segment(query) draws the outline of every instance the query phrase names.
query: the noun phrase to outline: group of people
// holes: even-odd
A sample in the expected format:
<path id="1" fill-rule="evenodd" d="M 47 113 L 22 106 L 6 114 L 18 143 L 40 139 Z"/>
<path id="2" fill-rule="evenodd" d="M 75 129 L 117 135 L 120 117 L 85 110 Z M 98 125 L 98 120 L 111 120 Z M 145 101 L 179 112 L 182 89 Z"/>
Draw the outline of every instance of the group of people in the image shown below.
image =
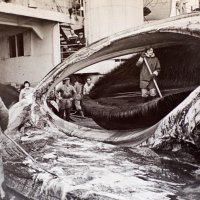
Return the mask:
<path id="1" fill-rule="evenodd" d="M 82 116 L 84 115 L 81 104 L 82 99 L 84 95 L 89 95 L 91 90 L 94 85 L 91 80 L 91 78 L 87 78 L 87 82 L 83 86 L 77 79 L 72 86 L 69 76 L 62 81 L 62 85 L 58 86 L 55 90 L 55 93 L 49 95 L 49 98 L 47 99 L 47 103 L 52 110 L 57 113 L 60 118 L 70 121 L 70 114 L 72 110 L 73 102 L 77 112 Z M 156 89 L 153 81 L 159 74 L 161 69 L 159 59 L 155 56 L 153 48 L 148 47 L 145 52 L 141 54 L 136 64 L 140 69 L 140 85 L 142 96 L 143 98 L 154 97 L 157 95 Z M 23 89 L 21 89 L 19 97 L 19 101 L 28 100 L 31 96 L 33 89 L 28 81 L 25 81 L 23 85 Z M 7 119 L 7 110 L 0 97 L 0 110 L 1 120 L 0 134 L 1 136 L 1 131 L 6 129 L 7 123 L 5 126 L 5 122 Z M 4 180 L 3 173 L 3 169 L 1 157 L 1 148 L 0 149 L 0 198 L 3 198 L 5 195 L 2 186 Z M 52 100 L 58 105 L 56 110 L 56 106 L 52 104 Z M 151 71 L 151 74 L 148 69 L 147 64 L 148 64 Z M 3 119 L 6 117 L 6 120 Z M 0 146 L 1 147 L 1 142 Z"/>
<path id="2" fill-rule="evenodd" d="M 59 85 L 55 90 L 50 92 L 49 96 L 47 98 L 47 103 L 54 113 L 63 119 L 69 121 L 71 120 L 70 115 L 71 111 L 74 106 L 76 110 L 76 114 L 80 115 L 80 116 L 84 117 L 84 114 L 82 108 L 82 101 L 83 95 L 89 95 L 89 93 L 94 85 L 90 77 L 88 77 L 85 84 L 83 85 L 77 78 L 73 85 L 72 85 L 69 76 L 62 81 L 62 85 Z M 32 95 L 33 89 L 31 86 L 30 82 L 26 81 L 25 81 L 22 86 L 21 91 L 20 89 L 19 101 L 28 100 L 28 101 L 32 99 Z"/>
<path id="3" fill-rule="evenodd" d="M 70 82 L 70 78 L 66 77 L 68 78 L 64 79 L 62 85 L 57 88 L 55 92 L 56 94 L 54 98 L 54 101 L 58 102 L 58 116 L 68 121 L 70 121 L 70 113 L 72 109 L 74 103 L 76 110 L 79 115 L 84 116 L 84 115 L 81 104 L 82 99 L 83 95 L 88 95 L 90 91 L 94 85 L 91 80 L 91 78 L 87 78 L 87 80 L 84 86 L 78 81 L 76 79 L 76 82 L 72 85 Z M 140 69 L 140 83 L 141 95 L 145 102 L 157 96 L 157 89 L 155 86 L 155 81 L 159 75 L 161 70 L 161 68 L 159 60 L 155 55 L 154 51 L 152 47 L 148 47 L 141 55 L 138 60 L 136 64 Z"/>
<path id="4" fill-rule="evenodd" d="M 62 85 L 58 86 L 51 94 L 47 100 L 48 105 L 58 116 L 67 121 L 73 121 L 70 117 L 70 113 L 72 112 L 73 106 L 75 107 L 76 111 L 77 114 L 83 117 L 84 117 L 84 115 L 82 107 L 82 101 L 83 95 L 89 95 L 90 90 L 91 90 L 94 85 L 91 80 L 91 78 L 87 78 L 87 80 L 85 84 L 80 83 L 80 81 L 76 80 L 73 85 L 71 84 L 69 76 L 62 81 Z"/>
<path id="5" fill-rule="evenodd" d="M 187 0 L 177 0 L 176 3 L 176 11 L 178 11 L 177 15 L 180 14 L 186 14 L 187 12 L 186 6 L 187 2 Z"/>
<path id="6" fill-rule="evenodd" d="M 66 58 L 67 57 L 73 53 L 84 47 L 85 47 L 86 43 L 86 38 L 85 40 L 84 33 L 82 32 L 80 32 L 76 34 L 74 30 L 72 28 L 69 35 L 66 35 L 65 41 L 63 41 L 64 43 L 64 45 L 61 45 L 62 51 L 62 59 Z"/>
<path id="7" fill-rule="evenodd" d="M 67 36 L 68 40 L 69 45 L 70 44 L 85 45 L 86 42 L 83 32 L 79 32 L 78 35 L 75 33 L 73 29 L 70 30 L 70 35 Z"/>
<path id="8" fill-rule="evenodd" d="M 84 115 L 81 103 L 82 101 L 83 95 L 88 95 L 90 91 L 94 85 L 91 80 L 91 78 L 87 78 L 86 82 L 84 85 L 77 79 L 72 85 L 69 76 L 62 81 L 62 85 L 58 86 L 54 91 L 52 91 L 47 99 L 47 103 L 49 107 L 53 110 L 53 112 L 63 119 L 70 121 L 70 114 L 74 106 L 78 115 L 84 116 Z M 141 95 L 145 101 L 145 102 L 151 98 L 155 98 L 157 94 L 157 90 L 155 84 L 153 80 L 156 80 L 159 75 L 161 68 L 160 63 L 158 59 L 155 55 L 153 48 L 149 47 L 141 55 L 138 60 L 136 64 L 140 69 L 140 83 Z M 23 85 L 25 87 L 21 91 L 19 96 L 19 100 L 31 98 L 31 94 L 33 90 L 28 81 L 25 81 Z M 152 70 L 150 74 L 148 67 Z"/>

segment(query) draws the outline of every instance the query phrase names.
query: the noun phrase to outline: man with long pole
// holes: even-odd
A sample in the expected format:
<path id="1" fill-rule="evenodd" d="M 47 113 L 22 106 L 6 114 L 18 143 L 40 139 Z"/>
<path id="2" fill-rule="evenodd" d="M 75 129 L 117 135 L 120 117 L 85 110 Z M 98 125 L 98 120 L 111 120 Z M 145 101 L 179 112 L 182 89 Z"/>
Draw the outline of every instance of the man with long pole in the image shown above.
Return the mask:
<path id="1" fill-rule="evenodd" d="M 135 65 L 141 68 L 140 73 L 140 86 L 142 94 L 142 96 L 145 100 L 145 101 L 149 99 L 149 97 L 154 98 L 157 94 L 158 91 L 159 96 L 162 97 L 162 95 L 160 91 L 157 83 L 155 79 L 157 78 L 159 74 L 161 69 L 160 63 L 158 59 L 155 55 L 153 50 L 154 49 L 150 47 L 146 49 L 146 51 L 142 53 L 139 59 Z"/>

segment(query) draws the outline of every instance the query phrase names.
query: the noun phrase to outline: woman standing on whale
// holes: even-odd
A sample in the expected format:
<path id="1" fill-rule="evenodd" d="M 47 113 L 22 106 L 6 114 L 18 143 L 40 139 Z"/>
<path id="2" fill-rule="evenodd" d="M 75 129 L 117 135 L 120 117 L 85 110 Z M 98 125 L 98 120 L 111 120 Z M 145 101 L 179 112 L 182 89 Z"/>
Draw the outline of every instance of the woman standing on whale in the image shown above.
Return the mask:
<path id="1" fill-rule="evenodd" d="M 33 89 L 30 84 L 30 82 L 26 81 L 25 81 L 23 85 L 23 89 L 20 91 L 19 100 L 20 101 L 25 99 L 30 100 L 32 96 L 29 95 L 33 92 Z"/>

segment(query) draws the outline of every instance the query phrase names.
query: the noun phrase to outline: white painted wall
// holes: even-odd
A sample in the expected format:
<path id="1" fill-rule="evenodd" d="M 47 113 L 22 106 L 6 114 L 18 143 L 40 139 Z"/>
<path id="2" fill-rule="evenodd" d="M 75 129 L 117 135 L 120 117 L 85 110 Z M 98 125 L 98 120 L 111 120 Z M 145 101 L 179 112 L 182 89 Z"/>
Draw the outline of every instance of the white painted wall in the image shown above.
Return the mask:
<path id="1" fill-rule="evenodd" d="M 32 83 L 36 83 L 42 79 L 49 71 L 61 61 L 60 54 L 60 31 L 58 22 L 67 23 L 83 28 L 83 18 L 78 16 L 78 22 L 75 17 L 69 18 L 68 9 L 71 5 L 72 0 L 23 0 L 10 0 L 9 3 L 0 0 L 0 74 L 0 83 L 21 83 L 27 80 Z M 24 39 L 25 47 L 25 56 L 21 57 L 10 58 L 9 53 L 8 36 L 15 35 L 22 32 L 27 34 Z"/>
<path id="2" fill-rule="evenodd" d="M 60 27 L 58 22 L 53 28 L 53 34 L 52 32 L 53 36 L 52 41 L 53 46 L 52 44 L 53 56 L 53 66 L 54 66 L 58 65 L 61 61 L 60 45 Z"/>
<path id="3" fill-rule="evenodd" d="M 3 44 L 4 49 L 0 48 L 0 54 L 1 58 L 0 63 L 0 83 L 9 83 L 13 82 L 17 83 L 21 83 L 27 80 L 34 84 L 41 80 L 52 68 L 60 62 L 60 52 L 59 45 L 60 41 L 59 32 L 59 27 L 58 23 L 45 21 L 42 25 L 42 30 L 44 34 L 44 38 L 40 39 L 34 32 L 31 32 L 31 40 L 25 42 L 29 42 L 31 50 L 30 56 L 17 57 L 13 58 L 8 58 L 8 43 L 5 37 L 1 37 L 0 42 L 1 47 Z M 14 34 L 15 31 L 11 29 L 10 31 L 10 35 Z"/>
<path id="4" fill-rule="evenodd" d="M 134 27 L 143 23 L 143 1 L 141 0 L 124 0 L 126 1 L 120 0 L 85 0 L 85 34 L 87 38 L 88 43 L 91 43 L 100 39 L 104 37 L 108 36 L 112 34 L 129 28 Z"/>

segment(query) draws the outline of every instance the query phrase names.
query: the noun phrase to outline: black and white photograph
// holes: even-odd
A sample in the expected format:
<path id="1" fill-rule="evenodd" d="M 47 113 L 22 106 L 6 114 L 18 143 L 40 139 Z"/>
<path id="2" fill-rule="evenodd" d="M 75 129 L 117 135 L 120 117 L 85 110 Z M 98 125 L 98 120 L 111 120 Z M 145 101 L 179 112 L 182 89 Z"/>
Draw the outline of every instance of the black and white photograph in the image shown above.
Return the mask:
<path id="1" fill-rule="evenodd" d="M 200 200 L 200 0 L 0 0 L 0 200 Z"/>

